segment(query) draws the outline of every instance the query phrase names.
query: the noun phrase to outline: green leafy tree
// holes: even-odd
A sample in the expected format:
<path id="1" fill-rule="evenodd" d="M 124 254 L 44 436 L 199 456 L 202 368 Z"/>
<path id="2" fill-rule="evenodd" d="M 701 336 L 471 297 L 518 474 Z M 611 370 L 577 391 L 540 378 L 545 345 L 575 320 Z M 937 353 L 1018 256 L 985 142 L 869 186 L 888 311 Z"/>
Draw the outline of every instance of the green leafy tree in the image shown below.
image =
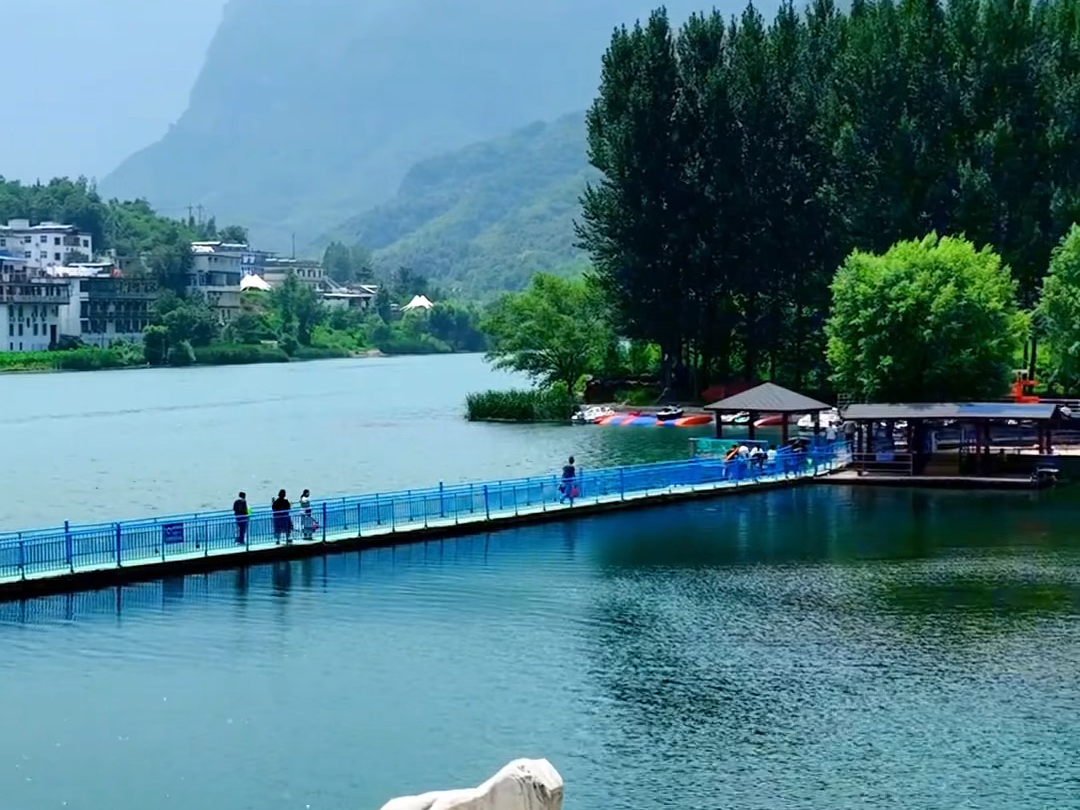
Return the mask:
<path id="1" fill-rule="evenodd" d="M 290 271 L 285 280 L 271 291 L 269 301 L 271 310 L 279 320 L 283 334 L 293 334 L 300 344 L 308 347 L 311 343 L 312 330 L 325 318 L 325 310 L 315 291 L 310 287 L 301 283 L 294 273 Z"/>
<path id="2" fill-rule="evenodd" d="M 398 268 L 393 277 L 391 286 L 393 295 L 399 303 L 405 304 L 416 295 L 429 295 L 429 281 L 425 276 L 408 267 L 403 266 Z"/>
<path id="3" fill-rule="evenodd" d="M 223 242 L 238 244 L 248 244 L 248 234 L 246 229 L 237 225 L 231 225 L 223 228 L 217 233 L 217 238 Z"/>
<path id="4" fill-rule="evenodd" d="M 479 317 L 477 312 L 472 308 L 459 305 L 452 302 L 439 302 L 428 313 L 426 320 L 427 331 L 433 337 L 445 343 L 455 351 L 472 352 L 484 351 L 486 347 L 486 338 L 479 328 Z"/>
<path id="5" fill-rule="evenodd" d="M 369 281 L 373 276 L 372 261 L 370 253 L 360 245 L 348 246 L 340 242 L 332 242 L 324 251 L 322 262 L 323 268 L 328 277 L 341 284 L 350 284 Z"/>
<path id="6" fill-rule="evenodd" d="M 384 323 L 389 324 L 393 316 L 393 303 L 389 291 L 385 285 L 380 285 L 377 290 L 374 300 L 374 307 L 375 311 Z"/>
<path id="7" fill-rule="evenodd" d="M 573 391 L 581 377 L 593 368 L 608 342 L 610 328 L 604 316 L 603 302 L 596 289 L 584 279 L 569 280 L 539 273 L 525 292 L 506 295 L 493 304 L 481 322 L 481 329 L 489 338 L 488 358 L 496 367 L 525 373 L 543 387 L 561 383 Z"/>
<path id="8" fill-rule="evenodd" d="M 1000 397 L 1006 390 L 1012 361 L 1026 337 L 1027 319 L 1015 306 L 1015 283 L 998 255 L 989 249 L 978 250 L 967 240 L 930 235 L 921 240 L 900 242 L 881 256 L 855 251 L 840 268 L 833 283 L 832 313 L 827 324 L 828 360 L 838 389 L 861 397 L 889 401 L 942 401 Z"/>
<path id="9" fill-rule="evenodd" d="M 144 343 L 143 347 L 145 360 L 150 366 L 161 366 L 167 364 L 169 346 L 168 331 L 165 326 L 156 324 L 145 326 L 144 333 Z"/>
<path id="10" fill-rule="evenodd" d="M 1046 365 L 1050 372 L 1049 383 L 1071 393 L 1080 390 L 1080 226 L 1074 225 L 1052 255 L 1048 273 L 1043 282 L 1040 302 L 1037 312 L 1040 328 L 1045 338 L 1049 354 Z"/>
<path id="11" fill-rule="evenodd" d="M 187 288 L 188 278 L 193 266 L 193 259 L 190 242 L 178 228 L 172 228 L 162 236 L 160 241 L 149 253 L 147 264 L 151 274 L 158 282 L 162 289 L 169 290 L 182 297 Z"/>
<path id="12" fill-rule="evenodd" d="M 264 340 L 274 339 L 274 332 L 268 316 L 264 313 L 251 310 L 243 310 L 225 328 L 223 335 L 226 341 L 244 344 L 256 344 Z"/>
<path id="13" fill-rule="evenodd" d="M 203 301 L 199 299 L 183 301 L 162 317 L 162 325 L 166 328 L 170 347 L 175 347 L 183 342 L 195 347 L 207 346 L 219 336 L 221 328 L 217 313 Z"/>

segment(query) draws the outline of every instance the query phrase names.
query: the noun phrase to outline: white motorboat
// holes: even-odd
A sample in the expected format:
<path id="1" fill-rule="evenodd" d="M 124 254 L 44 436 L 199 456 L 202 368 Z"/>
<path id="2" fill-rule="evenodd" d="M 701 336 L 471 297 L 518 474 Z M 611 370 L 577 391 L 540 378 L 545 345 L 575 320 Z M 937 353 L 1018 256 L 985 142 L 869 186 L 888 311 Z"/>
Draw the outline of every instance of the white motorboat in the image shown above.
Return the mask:
<path id="1" fill-rule="evenodd" d="M 741 413 L 729 414 L 723 414 L 719 416 L 721 423 L 727 425 L 744 425 L 749 423 L 750 417 L 748 412 L 739 412 Z"/>
<path id="2" fill-rule="evenodd" d="M 580 425 L 589 424 L 593 424 L 605 417 L 615 415 L 615 410 L 609 406 L 592 406 L 576 411 L 571 418 L 571 423 Z"/>
<path id="3" fill-rule="evenodd" d="M 841 425 L 842 421 L 838 410 L 834 408 L 823 412 L 819 414 L 821 429 L 828 429 L 830 426 L 839 429 Z M 800 430 L 809 431 L 813 430 L 815 422 L 815 414 L 806 414 L 799 418 L 797 425 Z"/>
<path id="4" fill-rule="evenodd" d="M 656 413 L 656 417 L 658 421 L 669 421 L 680 418 L 684 415 L 683 409 L 677 406 L 666 406 Z"/>

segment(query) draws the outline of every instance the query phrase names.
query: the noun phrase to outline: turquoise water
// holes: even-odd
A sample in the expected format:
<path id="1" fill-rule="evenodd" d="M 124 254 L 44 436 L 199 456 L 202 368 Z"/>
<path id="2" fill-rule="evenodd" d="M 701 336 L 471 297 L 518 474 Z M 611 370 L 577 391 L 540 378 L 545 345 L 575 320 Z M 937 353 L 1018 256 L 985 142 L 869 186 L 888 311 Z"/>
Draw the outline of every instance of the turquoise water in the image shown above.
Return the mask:
<path id="1" fill-rule="evenodd" d="M 0 606 L 0 681 L 6 689 L 4 734 L 0 734 L 0 792 L 5 810 L 59 807 L 123 810 L 212 807 L 216 810 L 375 808 L 396 794 L 479 783 L 514 756 L 548 756 L 565 777 L 568 810 L 670 808 L 991 808 L 1080 808 L 1080 535 L 1075 531 L 1076 497 L 1066 489 L 1044 496 L 855 490 L 818 485 L 457 539 Z"/>
<path id="2" fill-rule="evenodd" d="M 709 429 L 611 428 L 467 423 L 463 417 L 465 395 L 471 391 L 527 385 L 522 379 L 492 371 L 477 355 L 409 357 L 211 368 L 136 370 L 82 374 L 6 375 L 0 377 L 0 447 L 4 447 L 4 497 L 0 502 L 0 531 L 167 514 L 228 509 L 240 488 L 247 491 L 251 503 L 268 505 L 280 487 L 296 493 L 308 487 L 315 498 L 432 486 L 444 482 L 522 477 L 558 471 L 570 453 L 586 468 L 688 456 L 688 437 L 709 434 Z"/>

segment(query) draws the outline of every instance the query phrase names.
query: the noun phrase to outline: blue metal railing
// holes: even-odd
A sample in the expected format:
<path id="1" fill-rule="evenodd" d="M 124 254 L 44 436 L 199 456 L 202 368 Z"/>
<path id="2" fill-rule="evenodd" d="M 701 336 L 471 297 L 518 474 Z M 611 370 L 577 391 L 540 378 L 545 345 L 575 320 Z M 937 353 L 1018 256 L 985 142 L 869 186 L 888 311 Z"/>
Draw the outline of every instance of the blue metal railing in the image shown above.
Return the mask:
<path id="1" fill-rule="evenodd" d="M 701 457 L 688 460 L 581 471 L 569 484 L 557 475 L 475 483 L 312 501 L 310 515 L 295 507 L 288 516 L 276 515 L 268 508 L 255 508 L 247 518 L 242 539 L 237 517 L 230 511 L 181 515 L 108 523 L 73 525 L 67 522 L 61 527 L 0 534 L 0 580 L 151 563 L 230 550 L 243 551 L 296 541 L 317 543 L 432 526 L 506 518 L 523 510 L 546 511 L 565 501 L 578 504 L 638 497 L 682 487 L 749 483 L 767 477 L 813 475 L 842 463 L 843 444 L 813 446 L 808 452 L 794 453 L 785 448 L 769 461 L 730 461 Z"/>

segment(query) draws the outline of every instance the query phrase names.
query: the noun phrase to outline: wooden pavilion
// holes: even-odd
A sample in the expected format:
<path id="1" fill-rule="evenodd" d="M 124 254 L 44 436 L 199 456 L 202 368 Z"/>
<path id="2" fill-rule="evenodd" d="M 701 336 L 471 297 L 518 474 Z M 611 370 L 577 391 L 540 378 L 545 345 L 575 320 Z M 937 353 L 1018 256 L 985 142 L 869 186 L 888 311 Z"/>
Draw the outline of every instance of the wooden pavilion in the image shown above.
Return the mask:
<path id="1" fill-rule="evenodd" d="M 716 437 L 721 439 L 723 426 L 721 416 L 726 414 L 749 413 L 748 435 L 751 440 L 756 436 L 754 422 L 764 415 L 780 415 L 784 417 L 782 423 L 782 442 L 787 443 L 789 436 L 791 415 L 816 414 L 830 410 L 832 406 L 767 381 L 755 387 L 705 406 L 705 410 L 712 412 L 714 416 Z"/>

